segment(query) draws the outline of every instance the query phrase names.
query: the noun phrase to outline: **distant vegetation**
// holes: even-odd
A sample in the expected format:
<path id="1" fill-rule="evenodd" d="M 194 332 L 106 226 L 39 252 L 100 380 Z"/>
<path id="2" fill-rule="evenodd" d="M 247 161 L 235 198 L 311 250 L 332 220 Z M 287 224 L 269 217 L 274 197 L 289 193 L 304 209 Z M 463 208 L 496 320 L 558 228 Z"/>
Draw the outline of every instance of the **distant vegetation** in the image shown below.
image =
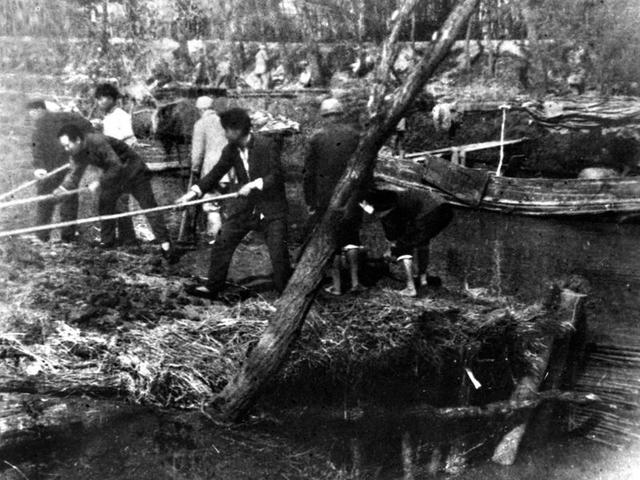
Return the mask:
<path id="1" fill-rule="evenodd" d="M 354 46 L 362 43 L 379 44 L 386 35 L 389 20 L 396 5 L 396 0 L 61 0 L 3 0 L 0 4 L 0 35 L 90 39 L 95 48 L 83 48 L 100 61 L 113 61 L 124 55 L 133 67 L 144 50 L 142 46 L 114 47 L 108 39 L 117 37 L 144 40 L 171 38 L 181 44 L 194 39 L 242 42 L 301 42 L 307 44 L 308 58 L 321 75 L 325 59 L 316 44 L 331 42 Z M 500 55 L 505 55 L 500 43 L 508 40 L 520 42 L 523 54 L 517 75 L 524 87 L 544 91 L 553 83 L 571 78 L 589 88 L 606 93 L 637 93 L 640 73 L 640 2 L 634 0 L 481 0 L 480 5 L 460 40 L 484 40 L 481 56 L 468 53 L 467 72 L 489 78 L 501 75 Z M 455 4 L 455 0 L 422 0 L 405 26 L 400 40 L 411 42 L 428 41 Z M 22 63 L 11 65 L 7 56 L 25 56 L 4 46 L 1 54 L 4 69 L 12 66 L 29 70 L 28 54 Z M 237 58 L 242 64 L 249 59 Z"/>

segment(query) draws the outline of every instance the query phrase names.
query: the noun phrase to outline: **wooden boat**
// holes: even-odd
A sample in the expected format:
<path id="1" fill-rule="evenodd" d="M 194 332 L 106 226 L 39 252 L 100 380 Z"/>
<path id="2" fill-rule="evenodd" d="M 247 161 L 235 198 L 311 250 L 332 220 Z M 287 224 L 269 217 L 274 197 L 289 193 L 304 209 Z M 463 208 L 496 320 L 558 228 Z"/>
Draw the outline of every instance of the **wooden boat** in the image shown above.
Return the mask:
<path id="1" fill-rule="evenodd" d="M 505 213 L 536 216 L 574 217 L 585 216 L 616 216 L 624 221 L 640 215 L 640 177 L 627 177 L 599 179 L 583 179 L 517 178 L 498 176 L 485 170 L 469 168 L 432 155 L 425 155 L 406 160 L 380 155 L 375 174 L 376 182 L 402 188 L 415 188 L 438 191 L 453 205 Z"/>

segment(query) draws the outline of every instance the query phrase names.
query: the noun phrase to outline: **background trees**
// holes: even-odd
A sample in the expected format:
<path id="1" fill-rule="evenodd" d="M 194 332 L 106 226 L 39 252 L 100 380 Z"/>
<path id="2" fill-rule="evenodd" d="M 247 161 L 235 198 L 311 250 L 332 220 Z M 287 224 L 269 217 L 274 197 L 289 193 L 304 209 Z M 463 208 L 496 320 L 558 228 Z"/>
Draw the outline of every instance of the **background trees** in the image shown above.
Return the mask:
<path id="1" fill-rule="evenodd" d="M 54 2 L 43 0 L 3 0 L 0 4 L 0 36 L 73 37 L 94 39 L 106 55 L 109 38 L 119 37 L 142 39 L 172 38 L 183 42 L 194 39 L 252 42 L 302 42 L 311 47 L 317 43 L 380 44 L 388 31 L 388 22 L 397 6 L 397 0 L 64 0 Z M 482 70 L 473 72 L 489 76 L 500 75 L 500 43 L 515 42 L 526 55 L 520 73 L 521 82 L 544 90 L 577 71 L 583 74 L 587 86 L 607 93 L 630 91 L 640 79 L 640 12 L 640 3 L 636 0 L 481 0 L 459 40 L 482 41 Z M 400 34 L 399 40 L 413 42 L 428 41 L 453 8 L 454 0 L 420 0 Z"/>

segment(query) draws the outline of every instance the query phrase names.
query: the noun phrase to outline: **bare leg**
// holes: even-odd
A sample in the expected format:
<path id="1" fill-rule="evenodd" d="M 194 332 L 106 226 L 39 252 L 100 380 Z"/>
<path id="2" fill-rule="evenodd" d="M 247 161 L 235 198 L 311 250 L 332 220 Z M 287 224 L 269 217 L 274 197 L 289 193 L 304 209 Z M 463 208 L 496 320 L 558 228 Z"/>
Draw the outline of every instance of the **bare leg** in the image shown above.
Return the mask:
<path id="1" fill-rule="evenodd" d="M 341 259 L 341 254 L 336 254 L 333 259 L 331 268 L 332 286 L 324 290 L 328 293 L 335 295 L 341 295 L 341 277 L 340 273 Z"/>
<path id="2" fill-rule="evenodd" d="M 417 290 L 413 278 L 413 257 L 408 255 L 398 258 L 402 263 L 404 269 L 406 281 L 406 287 L 398 293 L 404 296 L 415 297 L 417 296 Z"/>
<path id="3" fill-rule="evenodd" d="M 428 277 L 427 273 L 429 262 L 429 242 L 425 246 L 417 247 L 416 252 L 417 262 L 420 287 L 423 287 L 427 286 L 427 279 Z"/>
<path id="4" fill-rule="evenodd" d="M 345 251 L 348 265 L 350 273 L 351 283 L 351 292 L 357 292 L 364 289 L 360 283 L 359 278 L 359 247 L 353 246 L 346 246 Z"/>

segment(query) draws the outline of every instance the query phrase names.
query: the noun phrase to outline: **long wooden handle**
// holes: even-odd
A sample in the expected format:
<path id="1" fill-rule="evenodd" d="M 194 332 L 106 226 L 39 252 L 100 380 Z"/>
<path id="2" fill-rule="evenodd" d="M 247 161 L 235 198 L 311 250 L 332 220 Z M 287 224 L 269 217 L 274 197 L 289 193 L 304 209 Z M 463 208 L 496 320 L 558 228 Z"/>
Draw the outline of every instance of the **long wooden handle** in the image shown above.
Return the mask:
<path id="1" fill-rule="evenodd" d="M 174 204 L 139 210 L 115 214 L 98 216 L 51 224 L 24 228 L 0 232 L 0 238 L 28 234 L 58 228 L 63 228 L 73 226 L 123 218 L 170 210 L 182 209 L 190 206 L 203 204 L 210 202 L 228 200 L 239 197 L 239 193 L 232 193 L 215 197 L 205 198 L 179 204 Z"/>
<path id="2" fill-rule="evenodd" d="M 0 209 L 3 209 L 11 207 L 33 203 L 41 202 L 51 200 L 58 200 L 62 198 L 70 195 L 77 194 L 82 192 L 89 191 L 88 187 L 81 188 L 72 190 L 68 190 L 62 193 L 54 194 L 50 194 L 31 197 L 24 199 L 15 200 L 4 203 L 0 203 Z"/>
<path id="3" fill-rule="evenodd" d="M 65 164 L 47 173 L 45 176 L 40 179 L 35 179 L 27 182 L 3 194 L 0 194 L 0 201 L 11 197 L 15 194 L 22 190 L 30 187 L 36 185 L 40 181 L 44 180 L 60 172 L 70 168 L 70 164 Z"/>
<path id="4" fill-rule="evenodd" d="M 178 241 L 183 241 L 186 231 L 187 227 L 187 223 L 188 211 L 185 209 L 182 213 L 182 215 L 179 227 L 178 237 Z M 194 173 L 195 172 L 191 171 L 188 182 L 187 191 L 192 187 L 194 180 Z"/>

